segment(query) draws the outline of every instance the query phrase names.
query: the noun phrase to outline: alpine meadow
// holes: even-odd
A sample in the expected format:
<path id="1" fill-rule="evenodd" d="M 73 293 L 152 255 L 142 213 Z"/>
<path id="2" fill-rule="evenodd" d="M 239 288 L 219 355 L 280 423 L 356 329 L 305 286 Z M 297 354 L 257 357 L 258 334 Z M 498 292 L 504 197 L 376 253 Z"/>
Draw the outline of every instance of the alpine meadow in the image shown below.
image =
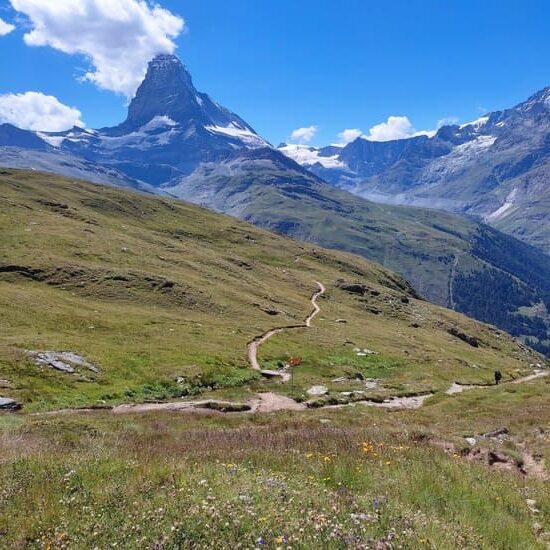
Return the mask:
<path id="1" fill-rule="evenodd" d="M 405 1 L 289 2 L 260 5 L 254 2 L 114 0 L 0 0 L 0 294 L 0 547 L 4 549 L 369 549 L 549 549 L 550 533 L 550 87 L 540 69 L 550 53 L 547 4 Z"/>

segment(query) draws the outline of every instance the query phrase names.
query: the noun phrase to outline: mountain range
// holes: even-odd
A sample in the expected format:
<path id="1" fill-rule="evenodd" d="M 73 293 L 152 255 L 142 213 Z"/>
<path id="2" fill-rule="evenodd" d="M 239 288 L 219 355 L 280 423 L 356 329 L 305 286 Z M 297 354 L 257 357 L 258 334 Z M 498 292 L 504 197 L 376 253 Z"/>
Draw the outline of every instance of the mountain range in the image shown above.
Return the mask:
<path id="1" fill-rule="evenodd" d="M 491 113 L 471 123 L 460 125 L 443 126 L 432 136 L 423 135 L 394 141 L 374 142 L 360 137 L 345 146 L 314 147 L 282 144 L 280 150 L 331 184 L 377 202 L 437 208 L 470 215 L 545 251 L 550 252 L 550 112 L 550 88 L 545 88 L 524 102 L 510 109 Z"/>
<path id="2" fill-rule="evenodd" d="M 431 209 L 380 204 L 362 198 L 359 180 L 379 177 L 376 172 L 385 162 L 388 172 L 399 173 L 399 160 L 408 148 L 420 151 L 422 160 L 403 164 L 406 168 L 440 160 L 459 150 L 494 147 L 498 140 L 489 131 L 502 121 L 485 120 L 465 127 L 442 128 L 435 137 L 380 144 L 358 140 L 344 148 L 313 151 L 320 159 L 331 158 L 330 163 L 300 164 L 264 140 L 244 120 L 195 89 L 190 73 L 176 56 L 162 55 L 151 61 L 145 79 L 130 104 L 127 119 L 116 127 L 93 130 L 77 127 L 58 133 L 24 131 L 8 124 L 0 125 L 0 166 L 38 170 L 183 199 L 305 241 L 362 255 L 394 270 L 409 280 L 420 295 L 434 302 L 501 327 L 543 351 L 550 351 L 550 258 L 539 250 L 474 219 Z M 516 151 L 526 146 L 516 142 Z M 377 161 L 368 160 L 377 152 Z M 532 170 L 539 165 L 533 160 Z M 467 193 L 476 194 L 473 187 Z"/>

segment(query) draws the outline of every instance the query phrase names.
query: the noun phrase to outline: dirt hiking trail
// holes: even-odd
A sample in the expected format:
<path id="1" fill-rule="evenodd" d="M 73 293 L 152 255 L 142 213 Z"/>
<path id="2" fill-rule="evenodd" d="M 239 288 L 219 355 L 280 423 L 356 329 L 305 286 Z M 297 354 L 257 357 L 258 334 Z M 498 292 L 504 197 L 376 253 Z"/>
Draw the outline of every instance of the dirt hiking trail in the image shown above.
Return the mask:
<path id="1" fill-rule="evenodd" d="M 292 325 L 274 328 L 253 339 L 248 345 L 248 360 L 252 368 L 260 372 L 268 378 L 280 377 L 284 383 L 290 380 L 290 373 L 283 371 L 263 370 L 258 360 L 258 352 L 260 347 L 271 338 L 276 335 L 287 331 L 308 328 L 310 328 L 314 318 L 320 313 L 321 309 L 317 303 L 318 298 L 326 293 L 326 287 L 320 282 L 315 281 L 319 288 L 318 290 L 314 292 L 310 300 L 313 310 L 305 320 L 303 324 Z"/>

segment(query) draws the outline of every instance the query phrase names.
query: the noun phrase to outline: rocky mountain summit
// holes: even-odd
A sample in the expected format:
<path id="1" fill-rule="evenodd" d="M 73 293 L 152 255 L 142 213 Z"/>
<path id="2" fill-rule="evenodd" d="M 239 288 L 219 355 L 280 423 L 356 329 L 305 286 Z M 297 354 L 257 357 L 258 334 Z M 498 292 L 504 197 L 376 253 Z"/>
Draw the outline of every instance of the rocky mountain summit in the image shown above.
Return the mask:
<path id="1" fill-rule="evenodd" d="M 170 55 L 161 55 L 151 60 L 145 79 L 129 106 L 127 119 L 116 127 L 97 130 L 74 128 L 66 132 L 52 133 L 41 132 L 33 135 L 39 140 L 48 145 L 53 153 L 68 153 L 91 162 L 112 168 L 135 180 L 156 186 L 164 185 L 171 181 L 189 175 L 203 162 L 216 162 L 231 156 L 237 151 L 270 146 L 251 127 L 238 116 L 214 102 L 208 95 L 200 93 L 194 87 L 190 73 L 177 57 Z M 26 133 L 27 139 L 31 139 L 32 133 Z"/>

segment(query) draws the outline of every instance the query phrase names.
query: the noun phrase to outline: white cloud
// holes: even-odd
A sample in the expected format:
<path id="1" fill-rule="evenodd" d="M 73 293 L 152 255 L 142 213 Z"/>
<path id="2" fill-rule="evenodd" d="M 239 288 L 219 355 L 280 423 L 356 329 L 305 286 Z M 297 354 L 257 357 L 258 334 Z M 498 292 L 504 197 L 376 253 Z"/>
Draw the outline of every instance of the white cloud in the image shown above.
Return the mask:
<path id="1" fill-rule="evenodd" d="M 36 92 L 28 92 L 20 94 L 12 94 L 0 95 L 0 122 L 12 124 L 23 129 L 41 131 L 62 131 L 75 126 L 84 126 L 79 109 L 64 105 L 55 97 Z"/>
<path id="2" fill-rule="evenodd" d="M 354 141 L 358 138 L 364 136 L 362 130 L 356 128 L 354 129 L 346 129 L 341 132 L 337 135 L 339 141 L 338 142 L 339 145 L 346 145 Z"/>
<path id="3" fill-rule="evenodd" d="M 408 138 L 413 136 L 416 132 L 416 131 L 407 116 L 390 116 L 387 121 L 376 125 L 371 128 L 368 135 L 365 137 L 371 141 L 388 141 Z"/>
<path id="4" fill-rule="evenodd" d="M 369 134 L 361 137 L 370 141 L 377 141 L 381 142 L 404 139 L 420 136 L 425 136 L 432 137 L 436 134 L 436 130 L 425 130 L 417 131 L 406 116 L 390 116 L 387 121 L 374 126 L 369 130 Z"/>
<path id="5" fill-rule="evenodd" d="M 313 125 L 308 127 L 299 128 L 293 131 L 290 136 L 293 141 L 297 141 L 301 143 L 309 143 L 315 136 L 318 130 L 318 127 Z"/>
<path id="6" fill-rule="evenodd" d="M 82 54 L 91 61 L 92 69 L 83 77 L 100 87 L 131 97 L 144 77 L 148 61 L 157 54 L 174 52 L 176 48 L 174 40 L 183 30 L 185 23 L 183 19 L 156 4 L 152 5 L 146 0 L 9 0 L 14 9 L 28 17 L 32 26 L 31 30 L 25 34 L 24 39 L 28 46 L 48 46 L 68 54 Z"/>
<path id="7" fill-rule="evenodd" d="M 0 19 L 0 36 L 4 36 L 12 32 L 15 28 L 15 26 L 4 21 L 4 20 Z"/>

